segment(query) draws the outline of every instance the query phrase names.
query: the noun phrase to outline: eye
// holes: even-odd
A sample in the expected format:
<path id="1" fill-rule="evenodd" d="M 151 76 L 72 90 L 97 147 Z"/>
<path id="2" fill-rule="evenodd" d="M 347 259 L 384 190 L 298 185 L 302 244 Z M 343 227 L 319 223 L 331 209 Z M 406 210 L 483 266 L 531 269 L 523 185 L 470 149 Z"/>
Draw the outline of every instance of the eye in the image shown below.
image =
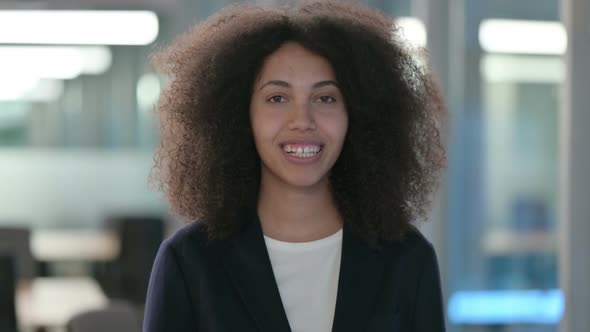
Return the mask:
<path id="1" fill-rule="evenodd" d="M 330 96 L 321 96 L 317 98 L 317 102 L 318 100 L 321 104 L 322 103 L 328 104 L 336 102 L 336 99 Z"/>
<path id="2" fill-rule="evenodd" d="M 285 100 L 287 99 L 282 96 L 278 95 L 274 95 L 267 99 L 268 102 L 275 103 L 281 103 L 287 101 Z"/>

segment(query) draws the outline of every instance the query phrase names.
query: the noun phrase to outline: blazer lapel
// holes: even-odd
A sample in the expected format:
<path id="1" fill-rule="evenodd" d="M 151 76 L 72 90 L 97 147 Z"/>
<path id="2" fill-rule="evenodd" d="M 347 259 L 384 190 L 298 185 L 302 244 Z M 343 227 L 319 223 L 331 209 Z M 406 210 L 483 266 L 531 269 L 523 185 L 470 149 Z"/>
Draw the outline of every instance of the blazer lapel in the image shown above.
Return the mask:
<path id="1" fill-rule="evenodd" d="M 230 245 L 224 257 L 223 264 L 231 279 L 248 312 L 252 315 L 260 331 L 277 332 L 290 332 L 288 320 L 284 310 L 264 240 L 259 220 L 255 211 L 248 211 L 245 228 L 233 237 Z"/>
<path id="2" fill-rule="evenodd" d="M 332 331 L 336 332 L 345 331 L 365 331 L 369 319 L 372 313 L 376 311 L 375 307 L 378 293 L 382 286 L 384 267 L 384 260 L 383 255 L 379 252 L 370 248 L 359 239 L 354 236 L 349 228 L 345 225 L 343 231 L 343 235 L 342 254 L 334 321 Z"/>

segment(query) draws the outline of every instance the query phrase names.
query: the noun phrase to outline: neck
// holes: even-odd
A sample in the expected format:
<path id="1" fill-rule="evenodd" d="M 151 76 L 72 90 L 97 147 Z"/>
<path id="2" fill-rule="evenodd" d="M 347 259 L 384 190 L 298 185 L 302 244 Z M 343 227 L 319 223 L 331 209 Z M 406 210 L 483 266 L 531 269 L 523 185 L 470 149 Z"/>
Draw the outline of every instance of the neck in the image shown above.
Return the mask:
<path id="1" fill-rule="evenodd" d="M 332 196 L 327 179 L 312 188 L 297 188 L 278 181 L 274 181 L 262 176 L 257 208 L 263 233 L 271 238 L 288 242 L 304 242 L 317 240 L 335 233 L 342 227 L 342 220 Z"/>

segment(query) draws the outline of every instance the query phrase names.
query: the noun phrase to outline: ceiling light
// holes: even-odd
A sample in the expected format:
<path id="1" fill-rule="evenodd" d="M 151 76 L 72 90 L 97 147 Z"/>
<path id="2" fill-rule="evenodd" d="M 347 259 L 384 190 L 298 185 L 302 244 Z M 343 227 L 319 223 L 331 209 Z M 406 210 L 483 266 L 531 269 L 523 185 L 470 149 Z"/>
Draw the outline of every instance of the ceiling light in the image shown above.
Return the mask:
<path id="1" fill-rule="evenodd" d="M 412 17 L 401 17 L 396 19 L 396 25 L 400 28 L 399 32 L 403 38 L 407 40 L 412 47 L 426 47 L 427 43 L 427 34 L 426 29 L 424 23 L 420 20 L 416 18 Z"/>
<path id="2" fill-rule="evenodd" d="M 57 80 L 24 79 L 19 81 L 10 81 L 0 78 L 0 101 L 26 101 L 45 102 L 57 100 L 58 98 L 62 96 L 64 88 L 63 81 Z"/>
<path id="3" fill-rule="evenodd" d="M 563 25 L 560 22 L 489 19 L 482 22 L 479 31 L 479 41 L 483 50 L 487 52 L 498 53 L 542 54 L 564 54 L 567 47 L 567 34 Z"/>
<path id="4" fill-rule="evenodd" d="M 28 93 L 34 89 L 40 81 L 38 78 L 27 76 L 18 76 L 8 79 L 5 77 L 0 77 L 0 100 L 17 100 L 24 97 Z"/>
<path id="5" fill-rule="evenodd" d="M 539 83 L 553 83 L 557 84 L 563 82 L 565 75 L 565 65 L 562 57 L 552 56 L 510 55 L 505 54 L 487 54 L 483 56 L 480 66 L 481 73 L 486 82 L 516 82 Z"/>
<path id="6" fill-rule="evenodd" d="M 5 80 L 9 77 L 28 77 L 62 79 L 72 79 L 82 74 L 99 74 L 103 73 L 110 67 L 112 60 L 112 56 L 108 47 L 102 46 L 71 47 L 63 46 L 0 46 L 0 72 Z"/>
<path id="7" fill-rule="evenodd" d="M 150 11 L 86 11 L 64 10 L 0 10 L 0 43 L 13 44 L 76 44 L 99 45 L 146 45 L 152 43 L 158 35 L 158 19 L 156 14 Z"/>
<path id="8" fill-rule="evenodd" d="M 138 105 L 140 110 L 148 110 L 153 108 L 158 99 L 160 92 L 161 86 L 160 81 L 157 75 L 153 74 L 145 74 L 139 79 L 136 90 L 137 99 Z"/>

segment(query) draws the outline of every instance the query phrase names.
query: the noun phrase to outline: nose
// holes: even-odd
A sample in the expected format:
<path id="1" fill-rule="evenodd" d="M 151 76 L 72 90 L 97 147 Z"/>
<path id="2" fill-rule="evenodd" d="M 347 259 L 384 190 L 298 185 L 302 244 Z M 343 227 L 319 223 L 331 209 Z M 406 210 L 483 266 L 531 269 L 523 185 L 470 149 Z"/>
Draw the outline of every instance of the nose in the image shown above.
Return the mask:
<path id="1" fill-rule="evenodd" d="M 300 131 L 315 130 L 316 126 L 311 106 L 309 102 L 303 103 L 297 103 L 293 108 L 291 112 L 291 116 L 289 124 L 289 129 L 294 130 L 302 130 Z"/>

